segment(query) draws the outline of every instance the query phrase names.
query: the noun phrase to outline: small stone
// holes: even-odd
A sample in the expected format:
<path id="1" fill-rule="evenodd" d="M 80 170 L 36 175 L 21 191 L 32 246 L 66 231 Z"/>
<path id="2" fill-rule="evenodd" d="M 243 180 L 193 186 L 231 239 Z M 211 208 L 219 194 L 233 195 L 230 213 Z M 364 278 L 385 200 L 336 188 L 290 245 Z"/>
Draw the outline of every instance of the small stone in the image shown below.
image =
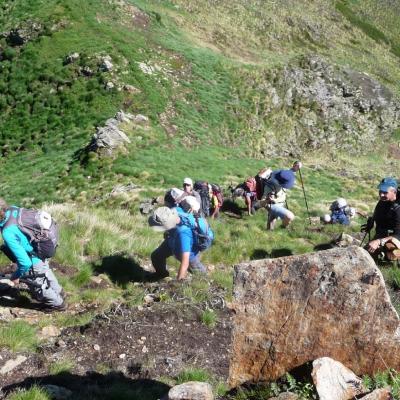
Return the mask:
<path id="1" fill-rule="evenodd" d="M 43 327 L 39 334 L 39 338 L 43 340 L 59 336 L 61 333 L 60 329 L 55 326 L 51 325 Z"/>
<path id="2" fill-rule="evenodd" d="M 58 340 L 57 340 L 55 344 L 57 344 L 55 345 L 61 348 L 65 348 L 66 346 L 66 344 L 64 340 L 60 339 Z"/>
<path id="3" fill-rule="evenodd" d="M 109 81 L 108 81 L 105 86 L 106 90 L 112 90 L 115 86 L 113 82 Z"/>
<path id="4" fill-rule="evenodd" d="M 144 336 L 143 335 L 140 339 L 143 341 L 146 341 L 146 337 Z"/>
<path id="5" fill-rule="evenodd" d="M 148 348 L 144 345 L 142 349 L 142 353 L 148 353 Z"/>
<path id="6" fill-rule="evenodd" d="M 150 304 L 154 302 L 154 296 L 150 294 L 148 294 L 144 296 L 144 301 L 146 304 Z"/>
<path id="7" fill-rule="evenodd" d="M 126 354 L 124 353 L 123 353 L 119 355 L 120 360 L 121 359 L 125 359 L 126 358 Z"/>
<path id="8" fill-rule="evenodd" d="M 214 400 L 214 398 L 211 385 L 207 383 L 203 382 L 195 382 L 187 382 L 183 384 L 176 386 L 169 390 L 168 396 L 168 400 Z"/>
<path id="9" fill-rule="evenodd" d="M 100 346 L 97 344 L 96 343 L 93 347 L 95 351 L 100 351 Z"/>

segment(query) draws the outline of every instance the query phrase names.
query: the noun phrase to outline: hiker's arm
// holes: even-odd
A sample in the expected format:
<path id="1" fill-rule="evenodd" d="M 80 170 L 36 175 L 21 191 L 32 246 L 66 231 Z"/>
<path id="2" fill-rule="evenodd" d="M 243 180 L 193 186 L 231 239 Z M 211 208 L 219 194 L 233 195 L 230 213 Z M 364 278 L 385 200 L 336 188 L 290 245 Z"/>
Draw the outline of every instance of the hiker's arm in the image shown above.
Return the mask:
<path id="1" fill-rule="evenodd" d="M 14 255 L 17 261 L 17 270 L 13 274 L 11 278 L 12 281 L 17 284 L 18 278 L 22 276 L 28 272 L 32 265 L 32 261 L 27 252 L 21 244 L 21 240 L 23 240 L 22 234 L 19 230 L 17 226 L 13 225 L 3 230 L 3 238 L 5 243 L 10 250 Z"/>
<path id="2" fill-rule="evenodd" d="M 187 271 L 189 266 L 189 262 L 190 252 L 183 252 L 181 256 L 181 262 L 180 267 L 178 273 L 177 279 L 180 280 L 185 279 L 187 274 Z"/>
<path id="3" fill-rule="evenodd" d="M 379 247 L 383 247 L 386 243 L 392 239 L 392 236 L 388 236 L 380 239 L 375 239 L 369 242 L 368 245 L 368 251 L 371 253 L 375 252 Z"/>

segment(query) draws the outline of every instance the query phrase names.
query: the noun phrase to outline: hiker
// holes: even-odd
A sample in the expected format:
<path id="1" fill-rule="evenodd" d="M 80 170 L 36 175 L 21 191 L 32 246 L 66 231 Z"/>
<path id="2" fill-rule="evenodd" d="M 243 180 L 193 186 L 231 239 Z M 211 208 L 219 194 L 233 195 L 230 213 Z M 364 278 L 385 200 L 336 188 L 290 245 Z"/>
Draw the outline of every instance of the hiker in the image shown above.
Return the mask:
<path id="1" fill-rule="evenodd" d="M 198 193 L 199 197 L 195 196 L 198 201 L 199 201 L 200 205 L 200 212 L 201 216 L 205 217 L 209 217 L 210 215 L 211 203 L 210 191 L 208 182 L 199 180 L 195 182 L 193 187 L 194 189 L 194 193 Z"/>
<path id="2" fill-rule="evenodd" d="M 155 210 L 154 214 L 149 219 L 149 224 L 154 230 L 165 232 L 165 236 L 164 240 L 161 244 L 151 255 L 152 264 L 156 271 L 156 277 L 161 278 L 169 276 L 166 263 L 167 258 L 173 255 L 180 263 L 177 278 L 179 280 L 185 279 L 187 275 L 187 271 L 192 272 L 206 273 L 206 269 L 200 260 L 200 252 L 204 250 L 211 245 L 213 234 L 205 219 L 194 215 L 199 212 L 200 206 L 196 199 L 192 196 L 188 196 L 180 203 L 187 215 L 179 214 L 176 208 L 161 207 Z M 199 235 L 201 231 L 204 235 Z M 206 245 L 205 240 L 209 240 Z"/>
<path id="3" fill-rule="evenodd" d="M 194 188 L 192 179 L 188 177 L 185 177 L 183 181 L 183 191 L 187 194 L 185 195 L 190 195 L 195 197 L 199 203 L 200 205 L 201 203 L 201 199 L 200 195 Z"/>
<path id="4" fill-rule="evenodd" d="M 218 218 L 219 216 L 219 211 L 223 204 L 224 199 L 223 198 L 223 194 L 220 186 L 216 184 L 210 184 L 209 186 L 210 200 L 210 217 L 214 219 Z"/>
<path id="5" fill-rule="evenodd" d="M 21 215 L 22 211 L 30 211 L 13 206 L 9 207 L 5 201 L 0 198 L 0 228 L 4 243 L 1 248 L 4 254 L 13 262 L 17 264 L 17 268 L 10 278 L 13 286 L 18 286 L 21 278 L 28 286 L 33 298 L 43 304 L 43 311 L 62 311 L 66 309 L 66 305 L 63 296 L 63 291 L 49 265 L 47 259 L 41 259 L 38 250 L 34 250 L 33 243 L 21 229 L 19 222 L 22 218 Z"/>
<path id="6" fill-rule="evenodd" d="M 368 232 L 375 226 L 375 237 L 366 245 L 367 251 L 373 255 L 378 255 L 383 251 L 391 250 L 392 254 L 389 255 L 389 260 L 393 255 L 397 258 L 400 254 L 400 251 L 393 251 L 397 249 L 397 244 L 400 239 L 400 205 L 396 203 L 398 184 L 396 179 L 392 177 L 386 177 L 378 184 L 379 196 L 379 200 L 375 208 L 373 215 L 366 224 L 361 228 Z M 395 243 L 395 249 L 391 246 L 388 250 L 388 247 L 391 242 Z"/>
<path id="7" fill-rule="evenodd" d="M 257 200 L 261 200 L 262 197 L 264 192 L 264 186 L 267 181 L 271 178 L 272 171 L 270 168 L 266 167 L 260 170 L 254 178 L 256 182 L 255 190 Z M 246 182 L 247 182 L 252 178 L 248 178 Z M 247 185 L 250 189 L 250 185 L 247 183 Z M 251 191 L 254 191 L 252 188 Z"/>
<path id="8" fill-rule="evenodd" d="M 342 198 L 335 199 L 335 201 L 331 203 L 330 208 L 331 214 L 325 214 L 322 220 L 326 223 L 336 224 L 349 225 L 350 223 L 350 219 L 354 216 L 356 212 L 354 208 L 348 206 L 346 199 Z"/>
<path id="9" fill-rule="evenodd" d="M 263 194 L 260 203 L 260 205 L 266 208 L 268 213 L 267 218 L 267 230 L 273 230 L 277 219 L 282 219 L 282 227 L 286 227 L 294 220 L 295 216 L 291 211 L 287 209 L 286 202 L 286 190 L 292 188 L 294 184 L 294 175 L 292 171 L 286 170 L 280 170 L 274 177 L 265 182 Z"/>

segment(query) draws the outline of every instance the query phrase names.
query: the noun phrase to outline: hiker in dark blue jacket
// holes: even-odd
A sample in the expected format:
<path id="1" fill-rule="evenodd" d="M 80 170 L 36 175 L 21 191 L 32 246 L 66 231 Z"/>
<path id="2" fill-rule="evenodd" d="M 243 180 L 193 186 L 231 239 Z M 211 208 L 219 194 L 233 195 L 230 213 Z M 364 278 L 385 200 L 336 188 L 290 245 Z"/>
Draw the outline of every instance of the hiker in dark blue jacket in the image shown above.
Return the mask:
<path id="1" fill-rule="evenodd" d="M 13 262 L 17 263 L 17 268 L 10 278 L 14 286 L 18 286 L 21 277 L 28 285 L 33 297 L 38 301 L 44 304 L 44 311 L 47 307 L 48 311 L 65 309 L 64 300 L 62 294 L 62 289 L 53 273 L 49 267 L 47 260 L 41 260 L 33 253 L 33 248 L 26 235 L 20 230 L 17 220 L 19 211 L 18 207 L 9 207 L 4 200 L 0 198 L 0 228 L 4 243 L 1 249 L 6 256 Z"/>

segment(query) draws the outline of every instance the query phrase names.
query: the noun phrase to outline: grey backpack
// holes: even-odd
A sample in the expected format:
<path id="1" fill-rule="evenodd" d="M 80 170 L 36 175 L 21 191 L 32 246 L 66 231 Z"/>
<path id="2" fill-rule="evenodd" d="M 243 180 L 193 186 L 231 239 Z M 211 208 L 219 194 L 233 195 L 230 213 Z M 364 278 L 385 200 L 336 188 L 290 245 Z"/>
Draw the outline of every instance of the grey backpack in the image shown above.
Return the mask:
<path id="1" fill-rule="evenodd" d="M 56 251 L 58 244 L 59 236 L 57 223 L 52 218 L 50 214 L 43 210 L 29 209 L 14 207 L 9 208 L 10 214 L 9 218 L 3 227 L 3 231 L 8 226 L 14 224 L 18 225 L 19 229 L 25 234 L 33 248 L 33 253 L 42 260 L 53 257 Z M 18 215 L 15 218 L 14 211 L 18 211 Z"/>

